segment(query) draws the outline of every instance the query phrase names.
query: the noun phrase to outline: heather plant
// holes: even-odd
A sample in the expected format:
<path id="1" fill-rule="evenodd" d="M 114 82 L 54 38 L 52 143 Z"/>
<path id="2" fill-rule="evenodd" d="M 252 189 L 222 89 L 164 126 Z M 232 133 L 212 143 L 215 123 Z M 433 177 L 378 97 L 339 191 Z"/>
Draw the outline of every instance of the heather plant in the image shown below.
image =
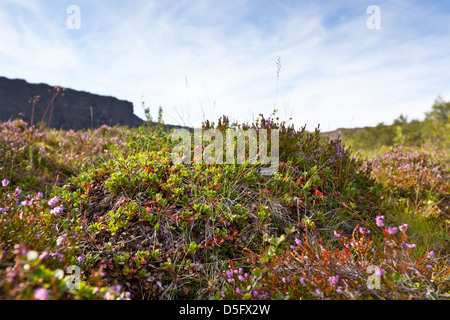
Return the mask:
<path id="1" fill-rule="evenodd" d="M 66 275 L 63 269 L 51 269 L 47 267 L 45 261 L 49 258 L 49 253 L 45 251 L 40 253 L 33 250 L 28 250 L 24 247 L 19 245 L 15 245 L 14 250 L 15 258 L 13 262 L 0 273 L 0 291 L 2 298 L 6 299 L 21 300 L 55 300 L 66 299 L 89 300 L 123 300 L 128 299 L 128 293 L 122 291 L 120 285 L 109 287 L 102 287 L 100 281 L 102 273 L 98 272 L 90 283 L 81 280 L 76 287 L 70 275 Z M 0 251 L 0 264 L 6 263 L 4 252 Z"/>
<path id="2" fill-rule="evenodd" d="M 99 160 L 109 156 L 115 149 L 119 148 L 124 144 L 123 140 L 124 130 L 120 128 L 114 128 L 103 126 L 95 130 L 86 132 L 76 131 L 58 131 L 53 129 L 41 130 L 33 126 L 29 126 L 22 120 L 0 123 L 0 175 L 6 177 L 14 183 L 21 186 L 24 191 L 41 191 L 45 193 L 49 191 L 53 185 L 63 185 L 70 177 L 79 173 L 82 168 L 91 165 L 95 159 Z"/>
<path id="3" fill-rule="evenodd" d="M 49 199 L 45 199 L 42 193 L 32 194 L 26 194 L 17 186 L 12 193 L 13 187 L 8 179 L 3 179 L 0 198 L 0 294 L 7 299 L 36 299 L 40 300 L 72 298 L 77 299 L 116 299 L 123 293 L 119 290 L 102 287 L 100 271 L 93 271 L 87 279 L 90 283 L 80 281 L 80 287 L 74 290 L 64 277 L 64 269 L 70 265 L 76 265 L 79 261 L 78 256 L 81 250 L 80 242 L 83 232 L 81 220 L 76 208 L 72 207 L 70 199 L 66 200 L 54 195 Z"/>
<path id="4" fill-rule="evenodd" d="M 428 153 L 424 151 L 415 153 L 405 150 L 402 146 L 393 148 L 380 156 L 376 157 L 368 164 L 372 169 L 372 175 L 380 185 L 384 185 L 387 190 L 400 196 L 411 199 L 417 202 L 433 202 L 441 205 L 442 211 L 448 211 L 448 201 L 445 200 L 450 192 L 450 185 L 448 180 L 449 168 L 448 163 L 442 161 L 438 161 Z M 440 159 L 445 159 L 442 154 Z"/>
<path id="5" fill-rule="evenodd" d="M 279 130 L 279 168 L 273 175 L 262 175 L 263 164 L 251 162 L 247 153 L 243 163 L 216 163 L 196 162 L 195 155 L 205 156 L 207 145 L 197 146 L 191 141 L 191 162 L 174 164 L 171 153 L 176 143 L 162 128 L 150 126 L 129 130 L 104 126 L 98 129 L 79 132 L 29 127 L 22 121 L 4 123 L 0 143 L 2 152 L 0 214 L 0 297 L 11 299 L 206 299 L 212 298 L 241 299 L 372 299 L 445 298 L 448 291 L 445 281 L 448 276 L 445 241 L 448 231 L 443 221 L 417 218 L 418 211 L 442 210 L 445 193 L 442 163 L 425 155 L 395 155 L 397 168 L 410 164 L 422 169 L 389 171 L 388 163 L 374 161 L 372 165 L 351 155 L 340 140 L 331 141 L 321 136 L 319 130 L 308 132 L 303 128 L 297 130 L 276 118 L 275 113 L 269 119 L 261 115 L 253 124 L 231 123 L 225 115 L 215 123 L 205 122 L 202 130 L 217 129 L 224 133 L 229 129 L 251 130 Z M 70 277 L 61 277 L 61 271 L 71 266 L 79 267 L 80 289 L 70 289 Z M 401 189 L 407 184 L 406 172 L 410 172 L 412 181 L 427 181 L 420 187 L 421 203 L 413 203 L 414 190 Z M 268 136 L 268 150 L 273 150 Z"/>
<path id="6" fill-rule="evenodd" d="M 351 234 L 344 236 L 341 231 L 334 231 L 338 243 L 327 250 L 326 245 L 313 226 L 306 226 L 303 239 L 296 238 L 292 240 L 285 236 L 268 238 L 268 246 L 260 253 L 248 252 L 250 267 L 246 271 L 241 267 L 236 267 L 234 263 L 230 263 L 229 268 L 222 273 L 222 287 L 214 298 L 222 299 L 353 299 L 447 299 L 450 291 L 449 281 L 450 269 L 445 261 L 440 264 L 432 250 L 418 260 L 412 253 L 416 245 L 409 242 L 407 234 L 408 225 L 404 224 L 397 227 L 384 225 L 384 216 L 376 216 L 377 231 L 357 226 Z M 376 232 L 382 234 L 382 242 L 375 240 L 371 235 Z"/>
<path id="7" fill-rule="evenodd" d="M 110 274 L 120 275 L 117 280 L 126 283 L 133 296 L 143 298 L 181 298 L 186 297 L 207 298 L 213 294 L 218 280 L 215 269 L 219 269 L 230 260 L 243 259 L 243 248 L 259 251 L 267 233 L 279 233 L 304 221 L 315 225 L 324 238 L 332 238 L 334 229 L 339 226 L 350 233 L 354 226 L 366 224 L 364 218 L 372 216 L 379 205 L 376 187 L 366 173 L 351 169 L 359 164 L 338 141 L 330 142 L 320 137 L 317 131 L 309 134 L 304 129 L 297 131 L 276 119 L 262 117 L 251 125 L 231 124 L 226 116 L 219 119 L 217 127 L 214 123 L 205 123 L 203 129 L 215 128 L 224 131 L 231 127 L 262 129 L 280 129 L 280 164 L 278 172 L 271 176 L 262 176 L 259 164 L 251 164 L 247 161 L 241 164 L 209 164 L 203 163 L 173 164 L 170 152 L 175 144 L 166 132 L 141 128 L 129 133 L 126 145 L 103 162 L 72 179 L 73 189 L 85 198 L 78 207 L 83 218 L 86 245 L 97 259 L 94 263 L 102 266 L 108 278 Z M 141 251 L 149 252 L 142 256 Z"/>

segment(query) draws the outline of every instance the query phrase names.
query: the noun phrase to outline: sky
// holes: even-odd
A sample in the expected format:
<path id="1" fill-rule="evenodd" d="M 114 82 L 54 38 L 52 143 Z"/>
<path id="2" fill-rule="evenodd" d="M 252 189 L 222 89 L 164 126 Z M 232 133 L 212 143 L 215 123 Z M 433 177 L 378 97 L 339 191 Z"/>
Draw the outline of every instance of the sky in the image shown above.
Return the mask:
<path id="1" fill-rule="evenodd" d="M 144 119 L 143 101 L 155 119 L 160 105 L 163 109 L 164 123 L 198 127 L 204 120 L 217 121 L 222 114 L 239 123 L 250 122 L 261 114 L 268 118 L 276 108 L 278 117 L 299 128 L 306 124 L 308 131 L 320 126 L 320 131 L 330 131 L 339 128 L 374 126 L 382 122 L 388 125 L 402 114 L 411 119 L 423 119 L 438 96 L 450 101 L 450 0 L 431 1 L 397 0 L 384 1 L 346 0 L 342 1 L 246 0 L 209 1 L 205 0 L 132 0 L 128 1 L 108 0 L 0 0 L 0 75 L 13 79 L 23 79 L 31 83 L 43 83 L 114 97 L 132 102 L 135 114 Z M 67 10 L 74 4 L 80 11 Z"/>

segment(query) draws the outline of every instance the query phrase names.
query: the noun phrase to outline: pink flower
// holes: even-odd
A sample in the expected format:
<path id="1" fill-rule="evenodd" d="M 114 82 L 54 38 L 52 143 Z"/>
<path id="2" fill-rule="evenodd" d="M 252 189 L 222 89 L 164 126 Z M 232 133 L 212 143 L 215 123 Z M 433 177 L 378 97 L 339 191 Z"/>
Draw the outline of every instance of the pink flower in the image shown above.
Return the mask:
<path id="1" fill-rule="evenodd" d="M 67 234 L 66 234 L 59 236 L 56 241 L 56 244 L 59 246 L 63 243 L 67 236 Z"/>
<path id="2" fill-rule="evenodd" d="M 55 197 L 53 198 L 48 201 L 48 205 L 52 207 L 53 207 L 57 204 L 60 199 L 59 197 Z"/>
<path id="3" fill-rule="evenodd" d="M 243 292 L 239 287 L 236 287 L 236 294 L 241 295 Z"/>
<path id="4" fill-rule="evenodd" d="M 382 227 L 384 227 L 384 218 L 385 220 L 384 216 L 380 215 L 382 216 L 377 216 L 376 218 L 376 222 L 377 226 Z"/>
<path id="5" fill-rule="evenodd" d="M 403 225 L 399 226 L 400 231 L 403 232 L 407 230 L 408 226 L 408 224 L 401 224 Z"/>
<path id="6" fill-rule="evenodd" d="M 302 277 L 301 279 L 300 277 L 300 282 L 303 286 L 307 286 L 306 285 L 305 281 L 309 281 L 309 280 Z"/>
<path id="7" fill-rule="evenodd" d="M 404 245 L 408 248 L 411 248 L 412 249 L 416 247 L 416 244 L 406 244 Z"/>
<path id="8" fill-rule="evenodd" d="M 366 234 L 370 233 L 370 230 L 367 229 L 362 227 L 359 227 L 359 231 L 361 234 L 365 234 L 368 233 Z"/>
<path id="9" fill-rule="evenodd" d="M 108 292 L 107 291 L 103 298 L 106 300 L 114 300 L 114 295 L 112 293 Z"/>
<path id="10" fill-rule="evenodd" d="M 49 254 L 49 253 L 48 251 L 44 251 L 39 255 L 39 259 L 42 260 L 47 258 Z"/>
<path id="11" fill-rule="evenodd" d="M 434 251 L 431 251 L 427 254 L 427 258 L 433 258 L 435 254 Z"/>
<path id="12" fill-rule="evenodd" d="M 64 211 L 64 206 L 62 205 L 60 206 L 59 206 L 51 210 L 50 213 L 55 215 L 56 216 Z"/>
<path id="13" fill-rule="evenodd" d="M 335 275 L 337 276 L 332 276 L 328 278 L 329 283 L 333 286 L 334 286 L 338 283 L 339 279 L 339 275 Z"/>
<path id="14" fill-rule="evenodd" d="M 2 185 L 3 187 L 7 187 L 9 185 L 10 181 L 6 179 L 2 180 Z"/>
<path id="15" fill-rule="evenodd" d="M 34 290 L 34 298 L 38 300 L 48 300 L 49 296 L 49 291 L 47 289 L 43 288 L 39 288 L 39 289 Z"/>
<path id="16" fill-rule="evenodd" d="M 388 227 L 388 232 L 389 234 L 393 234 L 397 233 L 397 227 Z"/>
<path id="17" fill-rule="evenodd" d="M 376 268 L 375 273 L 374 271 L 374 275 L 382 277 L 380 276 L 383 276 L 385 274 L 385 270 L 381 268 Z"/>
<path id="18" fill-rule="evenodd" d="M 336 230 L 333 231 L 335 232 L 333 232 L 335 236 L 335 237 L 340 238 L 341 237 L 340 233 L 336 232 Z"/>
<path id="19" fill-rule="evenodd" d="M 302 241 L 297 238 L 295 238 L 294 241 L 297 245 L 301 245 Z"/>

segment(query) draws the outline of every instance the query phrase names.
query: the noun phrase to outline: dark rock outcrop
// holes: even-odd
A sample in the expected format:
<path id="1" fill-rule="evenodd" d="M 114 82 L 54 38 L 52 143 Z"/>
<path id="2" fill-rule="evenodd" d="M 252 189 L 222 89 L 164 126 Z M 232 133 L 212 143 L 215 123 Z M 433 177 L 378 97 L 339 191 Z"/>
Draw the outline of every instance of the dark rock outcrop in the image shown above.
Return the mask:
<path id="1" fill-rule="evenodd" d="M 119 100 L 113 97 L 96 95 L 87 92 L 77 91 L 70 89 L 61 89 L 58 93 L 56 88 L 45 84 L 31 84 L 23 80 L 0 77 L 0 121 L 5 121 L 20 118 L 29 123 L 33 120 L 33 124 L 37 124 L 42 121 L 52 128 L 63 129 L 70 129 L 79 130 L 99 127 L 104 124 L 111 126 L 118 125 L 122 126 L 137 127 L 145 122 L 133 113 L 133 104 L 127 101 Z M 39 100 L 35 102 L 33 111 L 33 103 L 32 99 L 39 95 Z"/>

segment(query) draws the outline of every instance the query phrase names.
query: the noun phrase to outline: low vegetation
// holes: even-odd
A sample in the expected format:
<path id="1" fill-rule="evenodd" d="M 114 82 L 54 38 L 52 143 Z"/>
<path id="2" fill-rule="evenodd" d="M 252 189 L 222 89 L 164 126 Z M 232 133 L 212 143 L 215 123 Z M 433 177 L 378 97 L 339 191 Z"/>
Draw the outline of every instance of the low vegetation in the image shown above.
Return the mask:
<path id="1" fill-rule="evenodd" d="M 280 160 L 278 172 L 270 176 L 261 175 L 259 164 L 174 164 L 170 154 L 176 144 L 160 124 L 131 129 L 104 126 L 98 129 L 80 132 L 39 129 L 19 120 L 0 124 L 0 289 L 0 299 L 376 299 L 448 299 L 450 294 L 449 241 L 449 188 L 448 145 L 443 138 L 439 140 L 438 151 L 432 148 L 432 140 L 424 140 L 421 149 L 408 144 L 409 135 L 396 139 L 397 144 L 378 148 L 369 159 L 367 148 L 355 146 L 356 137 L 330 141 L 317 131 L 298 130 L 275 117 L 265 118 L 261 115 L 253 124 L 230 123 L 225 115 L 216 123 L 205 122 L 203 129 L 280 129 Z M 448 116 L 442 132 L 442 126 L 430 127 L 430 135 L 448 135 Z M 81 282 L 73 285 L 78 276 Z"/>

